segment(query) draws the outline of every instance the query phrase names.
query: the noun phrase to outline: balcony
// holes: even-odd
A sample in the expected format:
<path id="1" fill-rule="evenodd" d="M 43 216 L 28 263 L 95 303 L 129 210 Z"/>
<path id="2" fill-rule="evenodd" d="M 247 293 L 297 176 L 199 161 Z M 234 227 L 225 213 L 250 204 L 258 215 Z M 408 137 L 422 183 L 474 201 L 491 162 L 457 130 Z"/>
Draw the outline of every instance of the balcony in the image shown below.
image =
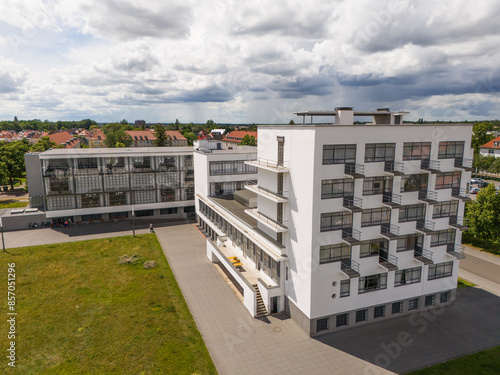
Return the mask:
<path id="1" fill-rule="evenodd" d="M 465 170 L 468 171 L 473 171 L 473 159 L 466 159 L 462 157 L 457 157 L 456 159 L 455 157 L 454 165 L 456 168 L 460 168 Z"/>
<path id="2" fill-rule="evenodd" d="M 245 161 L 245 164 L 277 173 L 284 173 L 289 172 L 289 167 L 288 169 L 289 163 L 287 162 L 279 163 L 276 161 L 271 160 L 262 158 L 258 158 L 257 160 L 251 160 Z"/>
<path id="3" fill-rule="evenodd" d="M 379 255 L 379 265 L 388 271 L 397 271 L 398 269 L 397 265 L 398 259 L 395 255 L 387 254 L 387 258 L 381 255 Z"/>
<path id="4" fill-rule="evenodd" d="M 343 200 L 343 207 L 351 211 L 352 213 L 357 212 L 361 212 L 362 210 L 362 200 L 361 198 L 351 197 L 344 197 Z"/>
<path id="5" fill-rule="evenodd" d="M 433 255 L 434 254 L 430 251 L 422 248 L 416 248 L 414 251 L 414 259 L 424 264 L 425 265 L 429 265 L 434 263 L 432 259 Z"/>
<path id="6" fill-rule="evenodd" d="M 385 161 L 384 164 L 384 171 L 391 173 L 394 175 L 398 175 L 401 176 L 405 174 L 404 171 L 404 163 L 400 162 L 390 161 Z"/>
<path id="7" fill-rule="evenodd" d="M 273 202 L 280 203 L 289 202 L 289 197 L 288 199 L 289 194 L 286 190 L 280 193 L 275 192 L 265 188 L 261 187 L 255 182 L 245 185 L 245 189 L 249 190 L 259 195 L 269 199 L 273 201 Z"/>
<path id="8" fill-rule="evenodd" d="M 435 204 L 438 203 L 438 196 L 437 192 L 433 191 L 427 191 L 423 190 L 418 192 L 418 200 L 431 204 Z"/>
<path id="9" fill-rule="evenodd" d="M 349 163 L 345 163 L 344 173 L 353 177 L 356 179 L 359 178 L 363 178 L 365 177 L 364 172 L 364 165 L 360 164 Z"/>
<path id="10" fill-rule="evenodd" d="M 459 187 L 452 187 L 452 191 L 451 196 L 454 198 L 460 199 L 465 202 L 471 201 L 471 199 L 469 196 L 469 194 L 466 189 L 462 189 Z"/>
<path id="11" fill-rule="evenodd" d="M 287 222 L 283 221 L 279 222 L 274 220 L 259 212 L 257 208 L 252 208 L 250 209 L 246 209 L 245 212 L 247 214 L 266 226 L 272 230 L 277 233 L 287 232 L 288 231 L 288 227 L 286 226 Z"/>
<path id="12" fill-rule="evenodd" d="M 464 246 L 452 243 L 447 245 L 447 255 L 449 255 L 457 259 L 464 259 L 465 257 Z"/>
<path id="13" fill-rule="evenodd" d="M 466 224 L 466 220 L 463 217 L 454 215 L 449 217 L 449 225 L 462 231 L 465 231 L 469 229 Z"/>
<path id="14" fill-rule="evenodd" d="M 420 168 L 423 170 L 429 171 L 432 173 L 439 173 L 440 171 L 440 161 L 426 159 L 422 159 L 424 160 L 421 160 L 421 164 Z"/>
<path id="15" fill-rule="evenodd" d="M 346 229 L 342 229 L 342 240 L 352 246 L 354 245 L 358 245 L 360 242 L 361 236 L 361 232 L 355 229 L 351 228 L 344 228 Z"/>
<path id="16" fill-rule="evenodd" d="M 345 259 L 341 261 L 341 270 L 344 274 L 350 278 L 356 278 L 360 276 L 359 268 L 360 264 L 355 261 L 351 259 Z"/>
<path id="17" fill-rule="evenodd" d="M 416 224 L 416 228 L 417 230 L 426 234 L 433 234 L 435 231 L 435 222 L 428 220 L 422 219 L 418 219 Z"/>
<path id="18" fill-rule="evenodd" d="M 392 224 L 382 224 L 381 227 L 381 235 L 389 239 L 390 240 L 395 240 L 399 238 L 400 238 L 399 231 L 400 231 L 400 227 L 396 225 Z"/>
<path id="19" fill-rule="evenodd" d="M 401 208 L 402 206 L 402 195 L 393 193 L 391 192 L 385 192 L 383 193 L 382 202 L 383 204 L 388 205 L 393 208 Z"/>

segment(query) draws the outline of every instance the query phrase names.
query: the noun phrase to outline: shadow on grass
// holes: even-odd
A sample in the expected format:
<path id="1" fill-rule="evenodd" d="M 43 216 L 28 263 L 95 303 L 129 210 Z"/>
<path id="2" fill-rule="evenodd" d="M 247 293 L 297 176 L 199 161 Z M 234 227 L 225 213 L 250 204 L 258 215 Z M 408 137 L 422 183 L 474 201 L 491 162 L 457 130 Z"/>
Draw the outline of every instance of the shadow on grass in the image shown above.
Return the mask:
<path id="1" fill-rule="evenodd" d="M 500 243 L 487 240 L 483 239 L 479 239 L 468 235 L 464 237 L 462 243 L 465 245 L 471 246 L 472 247 L 477 248 L 482 251 L 488 252 L 496 255 L 500 255 Z"/>

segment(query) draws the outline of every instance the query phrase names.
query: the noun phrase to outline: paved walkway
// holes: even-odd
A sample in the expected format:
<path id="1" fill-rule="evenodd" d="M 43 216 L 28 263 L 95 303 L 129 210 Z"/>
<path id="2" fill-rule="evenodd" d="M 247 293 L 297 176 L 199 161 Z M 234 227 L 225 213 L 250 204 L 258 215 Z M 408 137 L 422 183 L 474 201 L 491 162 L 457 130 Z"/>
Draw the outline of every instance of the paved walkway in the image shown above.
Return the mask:
<path id="1" fill-rule="evenodd" d="M 482 252 L 478 250 L 465 246 L 465 250 L 466 258 L 460 261 L 459 277 L 472 282 L 478 285 L 478 287 L 498 296 L 500 296 L 500 257 L 486 252 Z"/>
<path id="2" fill-rule="evenodd" d="M 182 225 L 156 229 L 157 236 L 214 362 L 220 374 L 333 374 L 385 374 L 389 372 L 354 356 L 308 337 L 292 320 L 282 316 L 270 317 L 264 320 L 259 320 L 252 318 L 237 297 L 206 256 L 206 241 L 193 225 Z"/>

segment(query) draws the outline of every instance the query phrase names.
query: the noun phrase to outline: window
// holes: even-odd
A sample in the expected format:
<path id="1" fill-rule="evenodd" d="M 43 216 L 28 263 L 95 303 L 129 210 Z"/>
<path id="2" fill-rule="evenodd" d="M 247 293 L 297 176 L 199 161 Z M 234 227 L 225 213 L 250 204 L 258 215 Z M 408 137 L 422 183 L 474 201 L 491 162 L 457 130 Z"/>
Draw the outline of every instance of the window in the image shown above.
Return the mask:
<path id="1" fill-rule="evenodd" d="M 387 272 L 382 274 L 378 274 L 362 277 L 359 278 L 358 294 L 375 291 L 377 290 L 386 289 L 387 285 Z"/>
<path id="2" fill-rule="evenodd" d="M 362 258 L 372 256 L 378 256 L 380 253 L 380 251 L 387 251 L 388 247 L 388 241 L 384 239 L 376 239 L 370 241 L 362 242 L 360 245 L 360 258 Z"/>
<path id="3" fill-rule="evenodd" d="M 350 279 L 346 279 L 348 280 L 341 280 L 340 285 L 340 297 L 346 297 L 350 295 Z"/>
<path id="4" fill-rule="evenodd" d="M 451 201 L 447 201 L 438 203 L 433 205 L 433 219 L 454 216 L 456 216 L 458 212 L 458 202 L 457 200 L 453 200 Z"/>
<path id="5" fill-rule="evenodd" d="M 104 175 L 104 180 L 105 190 L 108 191 L 125 190 L 129 190 L 129 175 L 127 174 L 113 174 L 109 175 Z"/>
<path id="6" fill-rule="evenodd" d="M 385 315 L 385 307 L 383 304 L 382 306 L 378 306 L 374 308 L 374 318 L 384 317 Z"/>
<path id="7" fill-rule="evenodd" d="M 345 244 L 338 244 L 334 245 L 320 246 L 320 264 L 324 264 L 339 261 L 343 259 L 351 259 L 351 249 L 349 245 Z"/>
<path id="8" fill-rule="evenodd" d="M 101 206 L 100 199 L 100 194 L 95 193 L 93 194 L 84 194 L 80 196 L 80 207 L 77 208 L 84 208 L 99 207 Z"/>
<path id="9" fill-rule="evenodd" d="M 426 205 L 424 204 L 417 204 L 413 205 L 407 205 L 400 208 L 399 213 L 399 222 L 407 222 L 412 221 L 421 220 L 425 219 L 425 213 Z"/>
<path id="10" fill-rule="evenodd" d="M 385 192 L 391 192 L 392 188 L 393 178 L 391 177 L 372 177 L 368 178 L 363 178 L 363 196 L 369 195 L 373 195 L 382 194 Z"/>
<path id="11" fill-rule="evenodd" d="M 323 180 L 322 182 L 321 199 L 326 199 L 344 197 L 350 197 L 354 195 L 354 179 L 336 179 L 334 180 Z"/>
<path id="12" fill-rule="evenodd" d="M 438 173 L 436 176 L 435 188 L 436 190 L 449 188 L 460 187 L 461 176 L 461 172 L 445 172 L 443 173 Z"/>
<path id="13" fill-rule="evenodd" d="M 337 315 L 336 320 L 336 326 L 338 327 L 343 326 L 347 326 L 348 324 L 348 314 L 346 313 L 344 314 Z"/>
<path id="14" fill-rule="evenodd" d="M 456 232 L 453 228 L 448 230 L 442 230 L 435 233 L 431 235 L 431 247 L 442 246 L 442 245 L 453 244 L 455 243 L 455 238 Z"/>
<path id="15" fill-rule="evenodd" d="M 140 171 L 151 170 L 152 168 L 151 161 L 151 157 L 149 156 L 136 156 L 131 158 L 134 170 Z"/>
<path id="16" fill-rule="evenodd" d="M 155 190 L 145 190 L 141 191 L 136 191 L 132 192 L 133 202 L 133 204 L 139 204 L 156 203 L 156 198 L 157 194 Z"/>
<path id="17" fill-rule="evenodd" d="M 413 298 L 415 299 L 410 299 L 408 302 L 408 310 L 413 310 L 418 309 L 419 305 L 419 299 L 417 298 Z"/>
<path id="18" fill-rule="evenodd" d="M 152 173 L 133 173 L 135 174 L 131 174 L 131 185 L 133 190 L 154 189 L 155 187 L 155 175 Z"/>
<path id="19" fill-rule="evenodd" d="M 463 157 L 464 143 L 464 141 L 453 141 L 449 142 L 440 142 L 439 144 L 438 155 L 438 159 L 452 158 L 456 158 Z"/>
<path id="20" fill-rule="evenodd" d="M 138 210 L 134 212 L 134 213 L 136 217 L 142 217 L 153 216 L 154 214 L 153 210 Z"/>
<path id="21" fill-rule="evenodd" d="M 488 152 L 490 154 L 494 154 L 494 150 L 493 149 L 489 149 Z"/>
<path id="22" fill-rule="evenodd" d="M 410 234 L 412 235 L 408 235 L 403 238 L 398 238 L 397 241 L 397 252 L 409 250 L 414 250 L 418 248 L 422 248 L 423 240 L 423 235 L 419 234 Z"/>
<path id="23" fill-rule="evenodd" d="M 430 159 L 430 155 L 431 143 L 429 142 L 405 142 L 403 152 L 403 160 L 415 160 Z"/>
<path id="24" fill-rule="evenodd" d="M 317 325 L 316 330 L 317 332 L 325 330 L 328 330 L 328 318 L 321 318 L 323 319 L 319 319 L 316 321 Z"/>
<path id="25" fill-rule="evenodd" d="M 392 314 L 402 313 L 402 302 L 397 302 L 392 304 Z"/>
<path id="26" fill-rule="evenodd" d="M 451 293 L 452 292 L 448 291 L 440 294 L 440 303 L 446 303 L 450 301 Z"/>
<path id="27" fill-rule="evenodd" d="M 108 200 L 109 198 L 108 204 L 111 206 L 123 205 L 127 205 L 128 203 L 128 197 L 126 192 L 110 192 L 108 195 Z"/>
<path id="28" fill-rule="evenodd" d="M 415 283 L 419 283 L 421 280 L 421 267 L 414 267 L 416 268 L 411 268 L 407 269 L 399 270 L 395 272 L 395 282 L 394 286 L 396 287 L 404 285 L 407 285 Z"/>
<path id="29" fill-rule="evenodd" d="M 427 295 L 429 296 L 425 296 L 425 305 L 426 307 L 431 306 L 433 306 L 435 301 L 435 295 Z"/>
<path id="30" fill-rule="evenodd" d="M 175 201 L 180 199 L 176 199 L 176 194 L 178 197 L 178 189 L 175 189 L 167 187 L 165 188 L 160 189 L 160 202 L 170 202 Z"/>
<path id="31" fill-rule="evenodd" d="M 53 192 L 57 192 L 57 194 L 66 194 L 71 193 L 70 180 L 69 178 L 65 177 L 58 178 L 53 176 L 48 179 L 50 188 L 46 190 L 48 194 L 49 194 Z"/>
<path id="32" fill-rule="evenodd" d="M 356 311 L 356 323 L 359 322 L 368 320 L 367 319 L 367 309 L 362 309 L 364 310 L 360 310 Z"/>
<path id="33" fill-rule="evenodd" d="M 321 214 L 321 232 L 338 230 L 352 227 L 352 213 L 348 212 L 334 212 L 330 213 L 325 213 Z"/>
<path id="34" fill-rule="evenodd" d="M 432 280 L 447 277 L 452 276 L 453 266 L 453 261 L 449 262 L 447 262 L 435 264 L 429 266 L 428 276 L 428 280 Z"/>
<path id="35" fill-rule="evenodd" d="M 401 187 L 400 192 L 424 191 L 428 190 L 427 189 L 428 183 L 428 174 L 414 174 L 412 175 L 406 175 L 401 178 Z"/>
<path id="36" fill-rule="evenodd" d="M 351 144 L 349 145 L 323 145 L 323 165 L 333 164 L 356 163 L 356 144 Z"/>
<path id="37" fill-rule="evenodd" d="M 248 174 L 257 174 L 257 167 L 248 165 L 242 160 L 238 161 L 211 161 L 209 165 L 210 174 L 211 176 L 218 175 L 225 175 Z"/>
<path id="38" fill-rule="evenodd" d="M 57 210 L 73 209 L 75 208 L 74 197 L 70 195 L 64 196 L 59 195 L 61 196 L 57 196 L 47 197 L 47 204 L 46 206 L 48 211 Z"/>
<path id="39" fill-rule="evenodd" d="M 225 182 L 218 182 L 210 183 L 210 196 L 230 195 L 234 194 L 235 191 L 240 190 L 244 190 L 246 184 L 250 181 L 229 181 Z"/>
<path id="40" fill-rule="evenodd" d="M 393 161 L 395 153 L 395 143 L 374 143 L 372 144 L 366 144 L 365 149 L 365 162 Z"/>
<path id="41" fill-rule="evenodd" d="M 97 171 L 98 165 L 98 160 L 95 158 L 78 158 L 77 161 L 78 171 L 82 172 L 86 170 L 95 171 L 93 170 Z"/>
<path id="42" fill-rule="evenodd" d="M 362 211 L 361 226 L 365 227 L 390 223 L 390 219 L 391 213 L 390 208 L 378 208 L 374 209 L 366 210 Z"/>

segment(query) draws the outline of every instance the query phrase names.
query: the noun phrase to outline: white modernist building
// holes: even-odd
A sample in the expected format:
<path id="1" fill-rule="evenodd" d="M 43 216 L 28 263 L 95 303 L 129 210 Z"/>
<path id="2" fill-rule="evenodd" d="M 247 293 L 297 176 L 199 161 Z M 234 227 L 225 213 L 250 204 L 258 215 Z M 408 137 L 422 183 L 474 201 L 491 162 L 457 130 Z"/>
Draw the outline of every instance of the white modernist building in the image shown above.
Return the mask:
<path id="1" fill-rule="evenodd" d="M 391 112 L 387 109 L 370 112 L 356 112 L 349 108 L 338 108 L 330 112 L 299 112 L 302 117 L 331 116 L 335 118 L 332 124 L 264 125 L 258 128 L 259 143 L 257 155 L 240 148 L 212 150 L 200 146 L 194 154 L 196 210 L 199 224 L 207 236 L 207 255 L 211 261 L 219 263 L 242 294 L 244 304 L 253 317 L 281 311 L 289 314 L 311 336 L 449 303 L 454 299 L 459 261 L 463 256 L 460 232 L 465 229 L 463 215 L 472 164 L 471 133 L 473 125 L 421 124 L 403 124 L 404 112 Z M 355 116 L 372 118 L 372 123 L 354 124 Z M 244 186 L 246 192 L 236 191 Z"/>

